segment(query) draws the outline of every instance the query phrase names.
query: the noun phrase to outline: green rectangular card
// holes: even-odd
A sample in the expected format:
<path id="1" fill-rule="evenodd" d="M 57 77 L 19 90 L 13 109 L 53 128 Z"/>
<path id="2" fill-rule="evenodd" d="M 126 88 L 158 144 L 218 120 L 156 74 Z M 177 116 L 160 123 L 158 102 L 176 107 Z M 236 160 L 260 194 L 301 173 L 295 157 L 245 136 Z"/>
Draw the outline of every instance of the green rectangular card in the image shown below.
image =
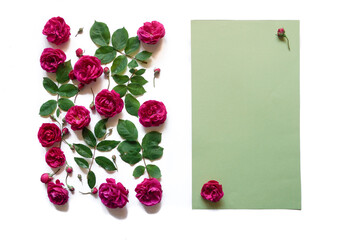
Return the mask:
<path id="1" fill-rule="evenodd" d="M 218 208 L 223 209 L 301 209 L 299 117 L 299 21 L 198 21 L 191 22 L 192 75 L 192 209 Z M 223 186 L 224 196 L 219 202 L 213 203 L 203 199 L 200 194 L 202 185 L 210 180 L 218 180 Z M 284 28 L 290 43 L 289 51 L 286 39 L 279 39 L 276 34 L 278 28 Z"/>

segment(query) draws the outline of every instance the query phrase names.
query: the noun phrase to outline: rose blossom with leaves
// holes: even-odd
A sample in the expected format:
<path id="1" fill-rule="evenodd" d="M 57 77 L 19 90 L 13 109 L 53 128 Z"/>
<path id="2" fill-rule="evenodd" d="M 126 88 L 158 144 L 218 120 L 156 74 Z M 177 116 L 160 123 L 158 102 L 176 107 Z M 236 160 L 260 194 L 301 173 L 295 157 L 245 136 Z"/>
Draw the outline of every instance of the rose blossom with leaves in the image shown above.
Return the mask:
<path id="1" fill-rule="evenodd" d="M 147 92 L 144 87 L 148 82 L 143 75 L 147 71 L 145 67 L 153 53 L 141 49 L 141 41 L 147 44 L 156 44 L 165 34 L 165 29 L 161 23 L 154 21 L 147 23 L 137 31 L 137 36 L 130 37 L 127 30 L 123 27 L 116 30 L 111 34 L 106 23 L 95 21 L 89 31 L 91 39 L 98 47 L 93 56 L 84 54 L 84 50 L 79 48 L 75 51 L 78 59 L 74 66 L 63 51 L 55 46 L 44 49 L 40 60 L 42 69 L 50 73 L 49 77 L 43 77 L 43 86 L 54 98 L 43 103 L 40 108 L 39 113 L 42 117 L 49 117 L 53 123 L 43 123 L 38 133 L 38 139 L 42 146 L 48 148 L 45 156 L 47 165 L 52 168 L 60 168 L 55 172 L 42 174 L 41 181 L 47 185 L 48 196 L 51 202 L 56 205 L 65 205 L 69 199 L 68 191 L 72 192 L 76 189 L 67 182 L 75 170 L 70 164 L 61 148 L 62 144 L 67 144 L 72 152 L 79 154 L 73 158 L 77 166 L 85 171 L 89 192 L 80 192 L 84 194 L 99 194 L 102 203 L 109 208 L 123 208 L 129 202 L 128 189 L 112 175 L 97 188 L 96 175 L 102 173 L 95 173 L 92 167 L 95 163 L 109 174 L 113 175 L 117 169 L 116 155 L 111 152 L 116 148 L 122 161 L 134 166 L 133 177 L 138 178 L 145 174 L 149 176 L 136 186 L 135 190 L 137 199 L 146 206 L 152 206 L 159 203 L 162 198 L 162 188 L 160 182 L 161 172 L 158 166 L 147 161 L 156 161 L 162 157 L 164 148 L 160 146 L 162 133 L 155 131 L 146 133 L 141 142 L 138 141 L 138 130 L 132 121 L 119 119 L 116 128 L 121 140 L 108 140 L 113 130 L 106 126 L 109 119 L 118 115 L 125 109 L 128 114 L 134 117 L 145 127 L 158 126 L 165 123 L 167 110 L 161 101 L 150 100 L 141 105 L 138 98 Z M 60 45 L 70 40 L 70 28 L 62 17 L 53 17 L 46 23 L 43 32 L 49 42 Z M 86 107 L 76 103 L 77 97 L 84 89 L 90 87 L 94 97 L 89 107 L 91 111 Z M 74 131 L 79 131 L 82 135 L 81 142 L 71 144 L 65 139 L 69 132 L 68 125 Z M 108 80 L 108 87 L 95 94 L 92 87 L 103 74 Z M 64 184 L 58 179 L 54 180 L 60 169 L 65 169 L 66 175 Z M 93 114 L 97 114 L 102 118 L 95 125 L 93 129 L 89 128 Z M 112 154 L 112 159 L 102 155 L 103 151 Z M 74 37 L 84 32 L 82 26 Z M 115 83 L 114 88 L 110 89 L 111 78 Z M 81 174 L 77 174 L 79 181 L 83 179 Z M 111 67 L 103 66 L 111 63 Z"/>

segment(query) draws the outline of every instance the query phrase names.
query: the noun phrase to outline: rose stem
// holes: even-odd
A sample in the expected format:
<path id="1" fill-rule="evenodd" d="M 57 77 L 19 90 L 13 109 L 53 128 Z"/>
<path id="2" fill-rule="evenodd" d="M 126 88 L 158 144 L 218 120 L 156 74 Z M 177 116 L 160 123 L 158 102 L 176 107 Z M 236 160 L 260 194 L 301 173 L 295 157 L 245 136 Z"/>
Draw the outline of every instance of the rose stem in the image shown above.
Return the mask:
<path id="1" fill-rule="evenodd" d="M 147 169 L 146 161 L 145 160 L 143 156 L 142 158 L 143 162 L 145 166 L 145 168 L 149 177 L 150 179 L 151 177 Z M 142 148 L 142 153 L 143 153 L 143 149 Z M 143 155 L 143 154 L 142 154 L 142 155 Z"/>
<path id="2" fill-rule="evenodd" d="M 78 91 L 74 99 L 74 103 L 75 105 L 76 101 L 78 95 L 80 91 Z"/>
<path id="3" fill-rule="evenodd" d="M 94 148 L 94 151 L 92 159 L 88 172 L 88 174 L 91 170 L 95 156 L 96 149 L 96 145 Z"/>
<path id="4" fill-rule="evenodd" d="M 155 87 L 155 77 L 154 75 L 153 82 L 153 87 Z"/>
<path id="5" fill-rule="evenodd" d="M 286 35 L 285 37 L 287 40 L 288 48 L 290 52 L 290 50 L 289 40 Z"/>
<path id="6" fill-rule="evenodd" d="M 60 168 L 55 172 L 50 176 L 53 176 L 59 172 L 61 168 Z"/>
<path id="7" fill-rule="evenodd" d="M 94 97 L 95 99 L 94 94 L 92 87 L 91 90 L 93 97 L 93 103 L 94 101 Z"/>

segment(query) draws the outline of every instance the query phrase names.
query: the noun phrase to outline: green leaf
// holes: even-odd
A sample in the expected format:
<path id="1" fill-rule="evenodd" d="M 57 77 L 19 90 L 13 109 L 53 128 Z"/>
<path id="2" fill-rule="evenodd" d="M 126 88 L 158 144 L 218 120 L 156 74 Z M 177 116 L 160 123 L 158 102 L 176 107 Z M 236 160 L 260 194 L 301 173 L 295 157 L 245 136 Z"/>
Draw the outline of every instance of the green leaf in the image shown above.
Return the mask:
<path id="1" fill-rule="evenodd" d="M 109 119 L 103 119 L 99 121 L 98 121 L 95 126 L 94 131 L 95 135 L 98 139 L 103 137 L 105 135 L 106 131 L 107 127 L 106 129 L 106 124 L 108 120 Z"/>
<path id="2" fill-rule="evenodd" d="M 95 137 L 91 130 L 89 130 L 89 129 L 85 127 L 82 131 L 82 135 L 84 140 L 87 144 L 87 145 L 91 147 L 95 147 L 97 142 Z"/>
<path id="3" fill-rule="evenodd" d="M 118 29 L 113 33 L 112 38 L 112 45 L 116 50 L 120 50 L 125 49 L 128 38 L 128 34 L 127 30 L 123 27 L 124 28 Z"/>
<path id="4" fill-rule="evenodd" d="M 95 158 L 96 163 L 103 168 L 108 171 L 113 171 L 117 170 L 115 166 L 112 161 L 107 158 L 103 156 L 99 156 Z"/>
<path id="5" fill-rule="evenodd" d="M 125 98 L 125 107 L 127 112 L 131 115 L 138 117 L 138 111 L 140 107 L 140 104 L 138 100 L 130 94 L 127 94 Z"/>
<path id="6" fill-rule="evenodd" d="M 100 151 L 110 151 L 116 147 L 120 142 L 121 141 L 109 140 L 105 140 L 100 142 L 99 142 L 96 149 Z"/>
<path id="7" fill-rule="evenodd" d="M 163 154 L 163 148 L 157 145 L 159 145 L 161 141 L 161 133 L 154 131 L 147 133 L 144 137 L 142 141 L 143 155 L 143 157 L 151 160 L 155 160 L 161 158 Z"/>
<path id="8" fill-rule="evenodd" d="M 89 188 L 91 188 L 91 189 L 95 186 L 96 182 L 96 177 L 94 173 L 95 172 L 89 171 L 87 175 L 87 179 Z"/>
<path id="9" fill-rule="evenodd" d="M 55 100 L 50 100 L 42 104 L 42 106 L 40 108 L 39 114 L 42 116 L 47 116 L 53 113 L 55 110 L 57 106 L 57 101 Z"/>
<path id="10" fill-rule="evenodd" d="M 73 146 L 74 146 L 77 153 L 82 156 L 86 158 L 92 158 L 93 155 L 91 149 L 85 145 L 81 144 L 73 144 Z"/>
<path id="11" fill-rule="evenodd" d="M 113 90 L 119 94 L 120 94 L 121 99 L 124 95 L 125 97 L 125 95 L 127 91 L 127 86 L 125 85 L 118 85 L 114 87 Z"/>
<path id="12" fill-rule="evenodd" d="M 120 155 L 121 159 L 127 163 L 132 164 L 132 165 L 137 163 L 138 162 L 142 159 L 142 155 L 140 154 L 141 148 L 140 144 L 136 141 L 124 141 L 120 143 L 117 149 L 120 153 Z"/>
<path id="13" fill-rule="evenodd" d="M 142 69 L 144 68 L 137 70 L 135 73 L 135 75 L 139 75 L 139 76 L 145 73 L 146 69 Z"/>
<path id="14" fill-rule="evenodd" d="M 122 55 L 119 56 L 115 58 L 111 67 L 111 70 L 112 74 L 119 74 L 123 72 L 126 68 L 127 64 L 127 60 L 126 56 Z"/>
<path id="15" fill-rule="evenodd" d="M 101 46 L 101 47 L 97 49 L 94 56 L 100 59 L 101 60 L 101 64 L 106 64 L 112 62 L 116 56 L 116 52 L 114 48 L 110 46 Z"/>
<path id="16" fill-rule="evenodd" d="M 57 82 L 62 84 L 68 81 L 69 81 L 69 74 L 72 69 L 71 62 L 71 60 L 69 60 L 59 65 L 56 72 L 56 78 Z"/>
<path id="17" fill-rule="evenodd" d="M 130 54 L 136 52 L 140 47 L 140 41 L 138 37 L 136 36 L 137 37 L 132 37 L 128 39 L 127 44 L 125 49 L 125 53 L 129 55 Z"/>
<path id="18" fill-rule="evenodd" d="M 164 150 L 162 147 L 158 146 L 153 146 L 155 147 L 150 147 L 143 150 L 143 157 L 148 159 L 151 160 L 155 160 L 161 158 L 163 154 L 163 150 Z"/>
<path id="19" fill-rule="evenodd" d="M 145 171 L 145 167 L 143 166 L 138 166 L 134 169 L 133 174 L 133 176 L 136 178 L 138 178 L 143 175 Z"/>
<path id="20" fill-rule="evenodd" d="M 70 100 L 66 98 L 60 98 L 58 101 L 58 105 L 60 109 L 64 111 L 68 111 L 73 105 L 74 107 L 74 103 Z"/>
<path id="21" fill-rule="evenodd" d="M 125 75 L 121 75 L 115 74 L 113 76 L 114 81 L 118 84 L 123 84 L 129 81 L 129 77 Z"/>
<path id="22" fill-rule="evenodd" d="M 128 67 L 131 69 L 133 69 L 137 67 L 138 67 L 138 65 L 136 61 L 136 59 L 135 61 L 134 59 L 129 62 L 131 63 L 128 63 Z"/>
<path id="23" fill-rule="evenodd" d="M 74 157 L 74 159 L 78 166 L 82 168 L 89 168 L 89 164 L 86 159 L 77 157 Z"/>
<path id="24" fill-rule="evenodd" d="M 130 83 L 129 85 L 128 83 L 127 89 L 134 95 L 141 95 L 145 93 L 146 92 L 145 90 L 140 84 L 136 83 Z"/>
<path id="25" fill-rule="evenodd" d="M 110 38 L 110 33 L 108 27 L 105 23 L 95 21 L 90 30 L 90 37 L 91 39 L 96 45 L 101 46 L 106 46 L 109 44 Z"/>
<path id="26" fill-rule="evenodd" d="M 43 80 L 43 85 L 46 90 L 50 93 L 53 94 L 57 94 L 58 92 L 58 87 L 50 78 L 46 77 L 44 77 Z"/>
<path id="27" fill-rule="evenodd" d="M 137 129 L 134 124 L 130 121 L 129 120 L 125 120 L 119 119 L 118 125 L 117 126 L 117 130 L 120 136 L 125 139 L 129 141 L 136 141 L 138 137 L 138 133 Z"/>
<path id="28" fill-rule="evenodd" d="M 135 59 L 141 61 L 145 61 L 149 58 L 151 57 L 152 53 L 147 51 L 143 51 L 139 53 L 135 56 Z"/>
<path id="29" fill-rule="evenodd" d="M 146 169 L 150 176 L 154 178 L 159 178 L 161 177 L 161 173 L 159 167 L 155 165 L 149 164 L 146 167 Z"/>
<path id="30" fill-rule="evenodd" d="M 152 131 L 152 132 L 147 133 L 142 140 L 142 147 L 145 149 L 149 147 L 159 146 L 158 145 L 160 144 L 161 140 L 161 136 L 162 134 L 156 131 Z"/>
<path id="31" fill-rule="evenodd" d="M 131 82 L 134 83 L 136 83 L 142 86 L 143 85 L 147 83 L 149 81 L 146 81 L 144 77 L 140 76 L 135 76 L 131 78 Z"/>
<path id="32" fill-rule="evenodd" d="M 65 84 L 60 86 L 58 92 L 61 97 L 69 97 L 67 98 L 75 96 L 78 92 L 79 90 L 75 85 L 71 84 Z"/>
<path id="33" fill-rule="evenodd" d="M 59 117 L 61 112 L 60 113 L 60 108 L 58 108 L 56 112 L 56 116 Z"/>

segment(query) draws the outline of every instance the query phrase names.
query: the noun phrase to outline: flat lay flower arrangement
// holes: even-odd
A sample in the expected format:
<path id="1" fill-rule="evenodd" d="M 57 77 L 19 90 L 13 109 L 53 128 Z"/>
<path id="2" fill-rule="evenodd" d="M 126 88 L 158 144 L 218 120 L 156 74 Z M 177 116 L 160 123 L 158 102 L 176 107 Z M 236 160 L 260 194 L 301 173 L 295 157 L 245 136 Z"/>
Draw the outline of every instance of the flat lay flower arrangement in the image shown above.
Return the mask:
<path id="1" fill-rule="evenodd" d="M 51 173 L 43 173 L 40 180 L 45 184 L 48 198 L 54 205 L 65 205 L 69 200 L 71 192 L 78 191 L 84 194 L 97 194 L 104 205 L 109 208 L 123 208 L 129 202 L 131 190 L 126 188 L 124 183 L 117 180 L 115 174 L 118 170 L 117 162 L 122 161 L 132 166 L 132 170 L 124 174 L 137 178 L 147 176 L 134 188 L 135 196 L 144 206 L 152 206 L 157 204 L 162 200 L 161 171 L 154 161 L 162 158 L 164 149 L 161 145 L 162 133 L 157 131 L 151 131 L 144 134 L 142 141 L 137 140 L 140 133 L 133 122 L 120 116 L 117 125 L 113 127 L 108 127 L 108 120 L 116 116 L 125 110 L 133 118 L 138 118 L 140 124 L 145 128 L 160 126 L 166 121 L 167 115 L 166 108 L 162 101 L 151 99 L 142 103 L 138 100 L 139 96 L 147 94 L 144 85 L 149 82 L 144 77 L 144 73 L 150 70 L 145 68 L 153 53 L 143 49 L 143 44 L 157 44 L 165 35 L 164 25 L 156 21 L 148 22 L 136 30 L 137 36 L 130 37 L 127 30 L 123 27 L 111 32 L 105 23 L 96 21 L 89 29 L 89 36 L 97 48 L 93 56 L 79 48 L 74 51 L 79 60 L 73 64 L 61 47 L 68 41 L 76 41 L 77 34 L 86 34 L 83 28 L 79 29 L 75 37 L 71 40 L 70 26 L 60 17 L 53 17 L 46 23 L 42 32 L 51 46 L 42 51 L 40 59 L 41 68 L 48 73 L 43 79 L 43 86 L 47 92 L 51 94 L 51 99 L 41 104 L 39 111 L 40 116 L 44 117 L 45 121 L 38 130 L 38 139 L 42 147 L 46 148 L 45 161 Z M 86 86 L 91 89 L 92 96 L 88 94 L 90 105 L 85 107 L 77 102 L 77 97 Z M 85 192 L 81 191 L 68 182 L 69 178 L 86 183 L 89 190 Z M 101 75 L 108 81 L 108 87 L 96 92 L 92 88 L 102 80 Z M 72 132 L 79 133 L 81 137 L 78 142 L 70 143 L 68 137 Z M 105 182 L 98 183 L 97 176 L 105 174 L 109 175 Z M 89 127 L 94 115 L 101 116 L 100 120 L 93 123 L 94 128 Z M 117 132 L 121 139 L 109 139 L 113 131 Z M 74 158 L 68 160 L 64 151 L 70 151 Z M 153 69 L 154 78 L 160 74 L 160 68 Z M 106 171 L 94 171 L 94 163 Z M 77 166 L 79 173 L 76 180 L 73 174 Z M 63 170 L 66 175 L 65 179 L 58 179 Z M 114 153 L 114 148 L 119 154 L 118 158 Z M 115 84 L 114 88 L 110 88 L 111 82 Z M 111 158 L 104 156 L 110 154 Z M 67 147 L 62 149 L 62 145 Z"/>

